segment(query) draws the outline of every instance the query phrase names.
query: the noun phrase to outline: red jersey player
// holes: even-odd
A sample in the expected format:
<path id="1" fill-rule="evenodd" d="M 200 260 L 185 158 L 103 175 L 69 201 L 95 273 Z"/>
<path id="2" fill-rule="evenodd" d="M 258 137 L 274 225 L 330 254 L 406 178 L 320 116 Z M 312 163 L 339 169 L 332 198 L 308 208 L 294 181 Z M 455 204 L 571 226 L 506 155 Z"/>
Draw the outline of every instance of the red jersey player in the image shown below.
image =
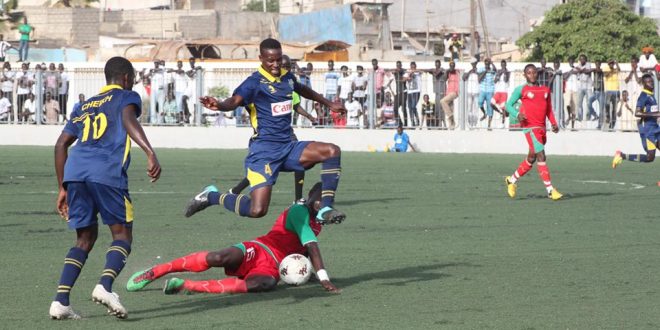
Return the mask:
<path id="1" fill-rule="evenodd" d="M 532 63 L 524 67 L 524 73 L 527 83 L 516 88 L 506 103 L 507 110 L 511 116 L 515 116 L 519 120 L 529 147 L 527 158 L 523 161 L 513 175 L 505 178 L 508 193 L 511 198 L 515 198 L 518 179 L 524 175 L 531 169 L 534 162 L 538 159 L 537 168 L 540 176 L 547 190 L 548 197 L 553 200 L 559 200 L 564 196 L 552 186 L 549 172 L 546 163 L 544 148 L 546 141 L 546 116 L 550 122 L 554 133 L 558 133 L 558 126 L 552 110 L 551 95 L 548 87 L 537 84 L 537 69 Z M 519 110 L 513 106 L 519 99 L 522 103 Z"/>
<path id="2" fill-rule="evenodd" d="M 320 181 L 309 192 L 308 200 L 304 205 L 296 204 L 282 212 L 271 229 L 267 234 L 250 241 L 245 241 L 216 252 L 200 251 L 136 273 L 130 277 L 127 286 L 127 291 L 138 291 L 153 281 L 167 274 L 177 272 L 201 272 L 213 267 L 223 267 L 226 275 L 235 276 L 217 280 L 196 281 L 171 277 L 165 283 L 164 294 L 175 294 L 183 291 L 213 293 L 240 293 L 269 291 L 275 289 L 279 279 L 278 263 L 286 256 L 295 253 L 308 255 L 319 279 L 320 283 L 326 291 L 336 293 L 340 291 L 330 280 L 325 269 L 316 237 L 321 231 L 321 224 L 314 219 L 320 207 L 321 191 Z"/>

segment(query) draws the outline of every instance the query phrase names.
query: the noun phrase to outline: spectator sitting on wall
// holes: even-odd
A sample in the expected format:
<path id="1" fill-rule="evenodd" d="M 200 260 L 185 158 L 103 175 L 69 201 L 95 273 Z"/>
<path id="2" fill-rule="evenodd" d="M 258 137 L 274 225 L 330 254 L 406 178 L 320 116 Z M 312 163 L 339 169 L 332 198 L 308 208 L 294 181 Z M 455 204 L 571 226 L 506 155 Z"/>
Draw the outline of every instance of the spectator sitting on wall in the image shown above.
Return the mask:
<path id="1" fill-rule="evenodd" d="M 36 122 L 35 118 L 36 108 L 36 103 L 34 94 L 30 93 L 27 99 L 23 102 L 23 106 L 21 114 L 21 121 L 24 123 L 34 123 Z"/>
<path id="2" fill-rule="evenodd" d="M 51 93 L 47 91 L 44 106 L 46 117 L 46 124 L 58 124 L 58 115 L 60 111 L 59 107 L 59 103 L 53 98 Z"/>
<path id="3" fill-rule="evenodd" d="M 384 103 L 381 108 L 378 125 L 380 127 L 386 128 L 389 127 L 397 127 L 397 120 L 395 114 L 393 102 L 392 98 L 392 94 L 389 92 L 385 92 L 385 99 Z"/>

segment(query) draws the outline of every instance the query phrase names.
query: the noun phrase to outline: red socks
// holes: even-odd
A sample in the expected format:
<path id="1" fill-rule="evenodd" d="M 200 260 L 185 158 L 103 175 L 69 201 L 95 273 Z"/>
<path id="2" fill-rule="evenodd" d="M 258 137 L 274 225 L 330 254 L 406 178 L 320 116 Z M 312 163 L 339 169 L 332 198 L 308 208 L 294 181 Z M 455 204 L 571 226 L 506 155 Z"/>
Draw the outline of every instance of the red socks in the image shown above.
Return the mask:
<path id="1" fill-rule="evenodd" d="M 247 288 L 245 280 L 243 280 L 236 278 L 226 278 L 221 280 L 195 281 L 189 280 L 185 280 L 183 288 L 186 290 L 194 292 L 211 293 L 227 293 L 231 294 L 240 293 L 247 293 Z"/>
<path id="2" fill-rule="evenodd" d="M 206 260 L 206 256 L 208 255 L 208 251 L 200 251 L 171 261 L 167 263 L 154 266 L 152 270 L 154 274 L 154 278 L 159 278 L 169 273 L 178 272 L 201 272 L 210 268 Z"/>
<path id="3" fill-rule="evenodd" d="M 551 183 L 551 179 L 549 171 L 547 166 L 545 162 L 539 162 L 537 163 L 537 167 L 539 174 L 539 175 L 544 184 L 546 188 L 546 190 L 551 191 L 553 188 Z"/>
<path id="4" fill-rule="evenodd" d="M 518 168 L 513 174 L 511 178 L 512 183 L 515 183 L 519 178 L 523 176 L 532 168 L 532 164 L 528 162 L 527 158 L 522 162 L 521 162 Z"/>

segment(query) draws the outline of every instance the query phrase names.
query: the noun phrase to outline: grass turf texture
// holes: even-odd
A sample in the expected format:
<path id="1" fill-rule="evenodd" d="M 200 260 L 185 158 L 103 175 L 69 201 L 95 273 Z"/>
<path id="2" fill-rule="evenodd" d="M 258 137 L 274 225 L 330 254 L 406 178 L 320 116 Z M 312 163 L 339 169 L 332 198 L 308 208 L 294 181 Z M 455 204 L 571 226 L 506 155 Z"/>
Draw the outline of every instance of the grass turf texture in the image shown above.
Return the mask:
<path id="1" fill-rule="evenodd" d="M 557 203 L 548 200 L 535 168 L 519 182 L 517 200 L 508 199 L 503 181 L 524 157 L 520 155 L 487 155 L 344 153 L 337 207 L 349 214 L 346 223 L 325 228 L 319 239 L 330 277 L 344 291 L 339 295 L 326 294 L 315 281 L 300 287 L 279 286 L 275 292 L 229 296 L 209 294 L 166 296 L 160 292 L 164 280 L 156 281 L 143 292 L 129 293 L 124 290 L 126 280 L 134 271 L 199 250 L 222 248 L 267 232 L 278 213 L 293 201 L 292 174 L 282 174 L 275 188 L 269 215 L 260 219 L 243 219 L 216 206 L 186 220 L 181 213 L 187 200 L 209 182 L 225 189 L 239 181 L 245 151 L 197 150 L 158 150 L 164 172 L 158 184 L 149 183 L 145 173 L 146 159 L 136 148 L 129 176 L 136 217 L 133 251 L 115 286 L 130 314 L 127 320 L 119 321 L 91 302 L 90 294 L 101 273 L 110 236 L 106 227 L 101 228 L 96 246 L 71 294 L 72 306 L 86 318 L 78 322 L 54 322 L 46 317 L 66 254 L 76 236 L 54 212 L 56 182 L 52 164 L 52 148 L 0 147 L 0 196 L 2 269 L 1 328 L 115 328 L 118 321 L 141 328 L 330 328 L 335 329 L 470 328 L 474 329 L 615 328 L 643 329 L 660 327 L 658 276 L 660 272 L 657 211 L 657 166 L 626 163 L 612 171 L 609 157 L 549 157 L 548 162 L 555 186 L 567 196 Z M 185 276 L 198 279 L 223 278 L 222 270 L 214 270 Z M 318 167 L 307 173 L 307 188 L 318 179 Z"/>

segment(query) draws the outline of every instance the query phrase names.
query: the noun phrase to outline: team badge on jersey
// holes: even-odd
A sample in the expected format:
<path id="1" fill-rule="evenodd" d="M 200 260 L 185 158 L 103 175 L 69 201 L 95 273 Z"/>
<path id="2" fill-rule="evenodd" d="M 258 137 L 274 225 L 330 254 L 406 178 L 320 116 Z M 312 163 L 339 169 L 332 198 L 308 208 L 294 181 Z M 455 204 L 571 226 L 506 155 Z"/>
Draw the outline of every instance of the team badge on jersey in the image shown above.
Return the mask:
<path id="1" fill-rule="evenodd" d="M 268 89 L 271 94 L 275 94 L 277 91 L 274 86 L 269 84 L 268 87 Z"/>
<path id="2" fill-rule="evenodd" d="M 528 92 L 526 96 L 528 97 L 526 98 L 533 99 L 534 97 L 534 93 L 530 91 L 531 92 Z"/>

